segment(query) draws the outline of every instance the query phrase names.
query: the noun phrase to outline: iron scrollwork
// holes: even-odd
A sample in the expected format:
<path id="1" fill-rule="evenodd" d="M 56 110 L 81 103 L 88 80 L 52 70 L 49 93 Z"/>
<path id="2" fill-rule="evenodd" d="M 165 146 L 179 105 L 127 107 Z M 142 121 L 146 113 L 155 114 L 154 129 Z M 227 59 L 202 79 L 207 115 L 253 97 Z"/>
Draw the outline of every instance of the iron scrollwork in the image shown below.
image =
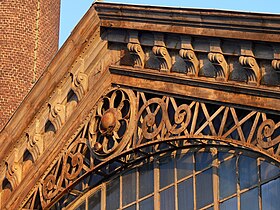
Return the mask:
<path id="1" fill-rule="evenodd" d="M 93 152 L 96 158 L 100 160 L 104 160 L 109 157 L 118 153 L 124 149 L 128 144 L 131 139 L 133 132 L 133 124 L 135 119 L 136 105 L 134 97 L 133 99 L 134 93 L 131 91 L 125 91 L 121 89 L 114 89 L 97 103 L 97 105 L 93 112 L 93 115 L 90 122 L 89 127 L 89 138 L 91 143 L 93 147 Z"/>
<path id="2" fill-rule="evenodd" d="M 235 145 L 254 150 L 274 158 L 279 158 L 279 149 L 280 137 L 279 132 L 280 122 L 274 123 L 277 118 L 270 119 L 266 113 L 242 108 L 203 102 L 189 98 L 182 98 L 152 93 L 139 92 L 117 87 L 112 89 L 99 100 L 80 128 L 70 141 L 61 156 L 54 165 L 50 167 L 48 173 L 41 180 L 30 198 L 34 204 L 36 199 L 40 199 L 39 203 L 45 208 L 51 207 L 55 201 L 79 183 L 83 179 L 97 174 L 107 178 L 112 172 L 108 166 L 114 159 L 123 167 L 139 159 L 148 157 L 165 150 L 174 149 L 184 146 L 202 145 L 210 143 L 212 145 Z M 90 186 L 86 185 L 78 190 L 82 193 Z M 38 191 L 41 196 L 36 196 Z"/>
<path id="3" fill-rule="evenodd" d="M 277 137 L 273 138 L 273 135 L 275 132 L 280 126 L 280 122 L 279 121 L 276 125 L 273 120 L 269 119 L 268 119 L 264 121 L 259 127 L 257 135 L 257 139 L 259 146 L 265 149 L 267 149 L 273 147 L 278 144 L 279 144 L 280 140 L 280 136 L 275 136 Z"/>

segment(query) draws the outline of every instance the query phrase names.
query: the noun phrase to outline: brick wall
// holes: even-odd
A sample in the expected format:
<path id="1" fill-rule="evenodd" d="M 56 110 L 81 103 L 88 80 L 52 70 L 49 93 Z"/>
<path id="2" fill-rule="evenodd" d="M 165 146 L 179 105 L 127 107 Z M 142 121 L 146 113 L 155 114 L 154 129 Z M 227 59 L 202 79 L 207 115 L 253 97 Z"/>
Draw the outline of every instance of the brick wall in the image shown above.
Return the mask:
<path id="1" fill-rule="evenodd" d="M 0 3 L 0 130 L 2 129 L 34 84 L 34 81 L 37 80 L 54 55 L 58 48 L 59 19 L 60 9 L 60 0 L 2 0 Z"/>

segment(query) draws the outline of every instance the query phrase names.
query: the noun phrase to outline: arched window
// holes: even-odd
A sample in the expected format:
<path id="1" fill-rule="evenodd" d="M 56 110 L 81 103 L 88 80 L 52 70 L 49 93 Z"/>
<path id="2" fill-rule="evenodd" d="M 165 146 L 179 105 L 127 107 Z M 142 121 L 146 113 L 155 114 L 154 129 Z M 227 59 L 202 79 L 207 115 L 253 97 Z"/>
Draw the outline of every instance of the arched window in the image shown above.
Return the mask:
<path id="1" fill-rule="evenodd" d="M 94 188 L 69 205 L 68 207 L 79 210 L 85 209 L 92 210 L 104 209 L 109 210 L 121 209 L 126 210 L 148 210 L 153 209 L 170 210 L 174 209 L 183 210 L 191 210 L 195 209 L 208 210 L 216 209 L 225 210 L 234 210 L 238 209 L 245 210 L 251 209 L 275 210 L 279 209 L 280 201 L 277 197 L 280 192 L 280 168 L 269 160 L 259 156 L 255 153 L 239 150 L 229 150 L 212 148 L 208 149 L 201 149 L 194 148 L 190 149 L 182 149 L 174 151 L 168 154 L 162 154 L 144 161 L 120 173 L 99 185 Z"/>

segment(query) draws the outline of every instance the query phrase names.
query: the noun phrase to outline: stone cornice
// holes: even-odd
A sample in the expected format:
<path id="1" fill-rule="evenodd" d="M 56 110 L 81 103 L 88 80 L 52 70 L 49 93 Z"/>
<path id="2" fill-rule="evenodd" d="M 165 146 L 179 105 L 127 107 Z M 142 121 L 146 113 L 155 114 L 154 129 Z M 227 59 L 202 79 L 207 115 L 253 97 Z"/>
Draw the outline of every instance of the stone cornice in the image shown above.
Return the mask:
<path id="1" fill-rule="evenodd" d="M 134 29 L 150 31 L 155 31 L 173 33 L 180 33 L 192 35 L 239 39 L 275 42 L 280 42 L 280 15 L 272 14 L 249 13 L 243 12 L 226 11 L 209 9 L 187 9 L 183 8 L 161 7 L 149 6 L 129 5 L 109 3 L 104 3 L 96 2 L 94 6 L 101 20 L 101 25 L 105 27 Z"/>
<path id="2" fill-rule="evenodd" d="M 110 71 L 112 74 L 112 81 L 114 84 L 132 87 L 145 88 L 149 90 L 154 88 L 156 90 L 162 92 L 167 92 L 180 95 L 197 98 L 206 99 L 214 101 L 222 101 L 228 103 L 233 103 L 238 106 L 255 107 L 265 110 L 270 113 L 277 113 L 280 109 L 279 103 L 280 97 L 280 92 L 272 88 L 270 89 L 264 89 L 260 87 L 254 87 L 247 85 L 239 85 L 235 83 L 221 82 L 217 83 L 214 79 L 194 78 L 177 73 L 171 73 L 160 72 L 149 69 L 135 69 L 125 66 L 110 66 Z M 242 99 L 246 100 L 246 105 Z"/>

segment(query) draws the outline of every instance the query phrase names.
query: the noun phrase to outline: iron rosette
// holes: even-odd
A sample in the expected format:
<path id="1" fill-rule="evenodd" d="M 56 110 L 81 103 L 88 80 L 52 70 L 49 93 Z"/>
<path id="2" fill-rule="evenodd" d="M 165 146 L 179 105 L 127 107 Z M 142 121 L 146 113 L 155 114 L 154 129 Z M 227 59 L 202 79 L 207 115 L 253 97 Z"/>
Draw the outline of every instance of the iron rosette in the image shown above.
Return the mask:
<path id="1" fill-rule="evenodd" d="M 132 90 L 119 88 L 114 88 L 98 101 L 93 111 L 93 114 L 89 123 L 89 131 L 88 129 L 89 139 L 93 153 L 96 158 L 102 161 L 106 160 L 117 155 L 127 147 L 131 146 L 131 141 L 134 129 L 136 108 L 136 98 L 134 93 Z"/>

